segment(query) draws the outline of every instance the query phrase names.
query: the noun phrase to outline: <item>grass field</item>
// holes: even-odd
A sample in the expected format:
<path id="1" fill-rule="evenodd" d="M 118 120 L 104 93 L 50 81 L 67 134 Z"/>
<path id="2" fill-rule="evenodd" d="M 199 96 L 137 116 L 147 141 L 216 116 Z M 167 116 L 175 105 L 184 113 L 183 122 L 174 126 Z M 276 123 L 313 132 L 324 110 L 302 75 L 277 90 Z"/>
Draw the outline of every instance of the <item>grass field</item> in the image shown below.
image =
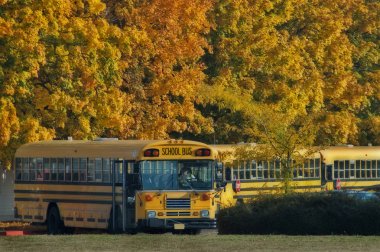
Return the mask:
<path id="1" fill-rule="evenodd" d="M 199 235 L 174 235 L 170 234 L 154 235 L 147 234 L 127 235 L 89 234 L 65 235 L 59 236 L 35 235 L 12 237 L 0 237 L 0 251 L 8 252 L 11 251 L 71 251 L 169 251 L 187 251 L 191 252 L 208 251 L 279 251 L 283 252 L 288 251 L 363 251 L 380 251 L 380 237 L 370 236 L 291 236 L 267 235 L 263 236 L 251 235 L 218 235 L 212 232 L 206 232 Z"/>

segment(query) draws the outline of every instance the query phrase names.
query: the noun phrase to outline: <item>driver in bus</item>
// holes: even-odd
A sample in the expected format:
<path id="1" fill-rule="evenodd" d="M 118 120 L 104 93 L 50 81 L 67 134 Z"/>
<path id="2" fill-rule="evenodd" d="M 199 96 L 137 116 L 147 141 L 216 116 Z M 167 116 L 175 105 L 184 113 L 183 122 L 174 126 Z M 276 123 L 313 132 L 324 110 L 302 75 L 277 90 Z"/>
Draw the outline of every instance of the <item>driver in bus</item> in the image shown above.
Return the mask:
<path id="1" fill-rule="evenodd" d="M 190 168 L 183 168 L 180 173 L 180 177 L 179 181 L 182 186 L 187 186 L 191 185 L 188 183 L 196 180 L 196 179 L 194 175 L 191 172 Z"/>

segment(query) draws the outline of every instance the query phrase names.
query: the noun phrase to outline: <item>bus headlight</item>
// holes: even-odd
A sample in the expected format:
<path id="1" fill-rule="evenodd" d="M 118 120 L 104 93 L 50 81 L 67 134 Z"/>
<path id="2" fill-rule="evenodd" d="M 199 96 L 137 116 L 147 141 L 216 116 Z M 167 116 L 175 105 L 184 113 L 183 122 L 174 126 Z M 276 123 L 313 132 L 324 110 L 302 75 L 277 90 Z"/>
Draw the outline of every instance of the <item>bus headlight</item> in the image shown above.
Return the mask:
<path id="1" fill-rule="evenodd" d="M 156 212 L 154 211 L 147 211 L 147 218 L 155 218 L 156 216 Z"/>
<path id="2" fill-rule="evenodd" d="M 209 217 L 209 211 L 207 210 L 201 210 L 200 213 L 201 217 Z"/>

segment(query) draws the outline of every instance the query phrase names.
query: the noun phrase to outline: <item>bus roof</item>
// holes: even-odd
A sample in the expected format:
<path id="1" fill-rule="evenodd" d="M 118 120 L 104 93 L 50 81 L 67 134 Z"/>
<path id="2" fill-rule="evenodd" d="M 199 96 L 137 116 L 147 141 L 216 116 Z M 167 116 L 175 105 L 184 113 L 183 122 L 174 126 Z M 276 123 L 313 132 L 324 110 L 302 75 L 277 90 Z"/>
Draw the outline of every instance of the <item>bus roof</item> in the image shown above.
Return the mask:
<path id="1" fill-rule="evenodd" d="M 207 147 L 207 145 L 199 142 L 184 140 L 110 140 L 96 141 L 74 140 L 53 140 L 49 141 L 43 141 L 25 144 L 18 148 L 15 154 L 15 157 L 88 157 L 93 158 L 97 157 L 120 158 L 127 160 L 134 160 L 139 158 L 141 154 L 145 149 L 157 146 L 186 145 L 194 145 L 202 147 Z"/>
<path id="2" fill-rule="evenodd" d="M 346 145 L 342 146 L 328 146 L 323 149 L 318 150 L 316 147 L 316 152 L 311 156 L 315 158 L 319 157 L 319 154 L 322 154 L 323 160 L 326 164 L 331 164 L 337 160 L 380 160 L 380 146 L 359 146 Z M 219 156 L 225 160 L 230 161 L 235 159 L 234 155 L 236 148 L 241 147 L 255 147 L 260 148 L 260 145 L 251 144 L 232 144 L 216 145 L 212 145 L 212 148 L 217 152 Z"/>
<path id="3" fill-rule="evenodd" d="M 380 146 L 353 146 L 347 145 L 349 146 L 336 146 L 328 147 L 320 152 L 323 157 L 323 161 L 327 164 L 331 164 L 337 160 L 380 160 Z"/>

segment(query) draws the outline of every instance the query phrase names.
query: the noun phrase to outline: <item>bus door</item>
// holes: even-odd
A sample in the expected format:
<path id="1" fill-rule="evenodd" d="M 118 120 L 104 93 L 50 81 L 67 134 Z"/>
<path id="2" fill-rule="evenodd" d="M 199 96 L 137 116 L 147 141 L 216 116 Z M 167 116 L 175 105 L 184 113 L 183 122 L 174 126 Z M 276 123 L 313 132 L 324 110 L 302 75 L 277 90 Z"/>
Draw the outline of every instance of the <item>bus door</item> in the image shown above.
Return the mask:
<path id="1" fill-rule="evenodd" d="M 332 165 L 328 165 L 322 162 L 321 167 L 321 185 L 324 189 L 328 190 L 329 188 L 328 182 L 332 182 Z"/>
<path id="2" fill-rule="evenodd" d="M 135 162 L 131 162 L 125 161 L 123 168 L 123 226 L 123 231 L 135 229 L 137 225 L 135 216 L 136 212 L 135 204 L 136 200 L 135 198 L 136 192 L 139 188 L 139 181 L 138 166 Z"/>
<path id="3" fill-rule="evenodd" d="M 133 229 L 136 227 L 135 220 L 135 200 L 134 196 L 137 188 L 138 182 L 138 176 L 134 172 L 134 162 L 130 161 L 122 160 L 114 160 L 112 168 L 112 176 L 111 180 L 112 184 L 112 209 L 116 209 L 112 211 L 112 223 L 111 227 L 113 232 L 128 231 Z M 121 202 L 116 200 L 117 191 L 116 188 L 120 188 L 121 184 Z"/>

